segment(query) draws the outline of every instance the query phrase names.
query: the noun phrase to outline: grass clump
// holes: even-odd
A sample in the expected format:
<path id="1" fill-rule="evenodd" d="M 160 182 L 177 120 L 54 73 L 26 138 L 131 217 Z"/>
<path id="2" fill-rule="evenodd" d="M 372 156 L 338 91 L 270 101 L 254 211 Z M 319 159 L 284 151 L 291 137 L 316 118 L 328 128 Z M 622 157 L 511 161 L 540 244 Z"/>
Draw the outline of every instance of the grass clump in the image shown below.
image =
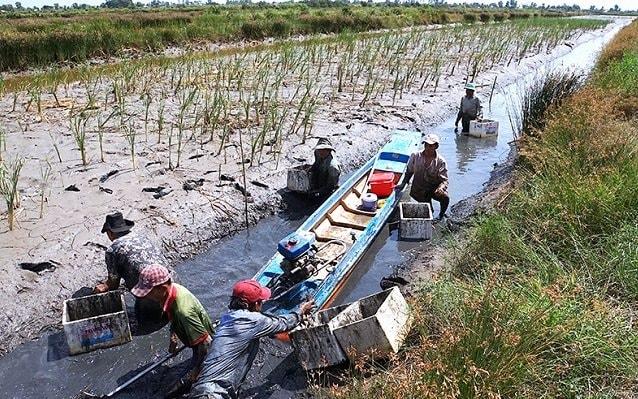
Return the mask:
<path id="1" fill-rule="evenodd" d="M 565 99 L 573 95 L 582 85 L 584 81 L 582 75 L 576 72 L 552 72 L 537 79 L 527 88 L 523 91 L 520 102 L 520 112 L 515 117 L 517 126 L 515 130 L 523 134 L 535 134 L 533 132 L 544 129 L 547 113 L 549 110 L 560 106 Z"/>
<path id="2" fill-rule="evenodd" d="M 600 62 L 592 79 L 548 114 L 543 125 L 521 139 L 521 157 L 515 177 L 515 189 L 501 208 L 476 220 L 464 240 L 451 250 L 449 270 L 416 294 L 414 313 L 418 315 L 405 352 L 387 364 L 354 369 L 350 385 L 330 389 L 329 395 L 341 398 L 385 397 L 390 398 L 526 398 L 633 397 L 638 390 L 638 328 L 635 312 L 638 294 L 638 129 L 635 116 L 625 112 L 626 103 L 636 103 L 635 93 L 625 90 L 616 69 L 625 67 L 626 60 L 638 52 L 634 45 L 623 45 L 623 53 Z M 638 22 L 634 22 L 610 44 L 612 50 L 622 45 L 617 42 L 638 33 Z M 627 79 L 637 78 L 638 72 L 629 69 Z"/>

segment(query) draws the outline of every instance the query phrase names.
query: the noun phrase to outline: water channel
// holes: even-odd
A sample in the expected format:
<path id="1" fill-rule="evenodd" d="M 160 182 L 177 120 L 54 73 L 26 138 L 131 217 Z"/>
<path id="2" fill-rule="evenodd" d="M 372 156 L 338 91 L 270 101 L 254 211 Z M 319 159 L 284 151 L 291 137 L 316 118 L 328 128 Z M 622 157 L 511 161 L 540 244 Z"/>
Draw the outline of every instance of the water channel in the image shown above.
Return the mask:
<path id="1" fill-rule="evenodd" d="M 108 392 L 150 363 L 166 353 L 168 333 L 166 328 L 151 334 L 135 336 L 130 344 L 70 357 L 66 350 L 63 333 L 59 331 L 46 335 L 35 341 L 24 344 L 0 359 L 0 395 L 4 398 L 74 398 L 83 388 L 101 394 Z M 221 240 L 206 252 L 185 262 L 177 268 L 179 280 L 197 296 L 215 319 L 225 310 L 230 288 L 236 280 L 251 277 L 272 255 L 279 240 L 302 223 L 312 210 L 292 198 L 286 211 L 263 220 L 249 230 Z M 508 107 L 523 81 L 530 79 L 529 74 L 495 94 L 489 111 L 485 103 L 485 115 L 500 121 L 499 137 L 495 139 L 479 139 L 456 135 L 453 130 L 454 117 L 435 127 L 421 127 L 422 131 L 435 132 L 443 138 L 439 150 L 448 162 L 452 204 L 479 192 L 488 180 L 495 163 L 499 164 L 507 160 L 513 135 L 509 122 Z M 307 379 L 287 345 L 263 339 L 262 349 L 243 388 L 242 397 L 267 398 L 285 398 L 307 389 Z M 366 253 L 335 304 L 350 302 L 379 290 L 379 280 L 409 258 L 412 249 L 422 244 L 399 241 L 396 232 L 385 228 Z M 139 399 L 163 397 L 163 393 L 185 366 L 191 351 L 187 351 L 136 383 L 117 397 Z M 544 65 L 545 69 L 566 69 L 577 68 L 585 73 L 590 71 L 600 50 L 629 19 L 616 23 L 614 29 L 576 46 L 569 52 Z"/>

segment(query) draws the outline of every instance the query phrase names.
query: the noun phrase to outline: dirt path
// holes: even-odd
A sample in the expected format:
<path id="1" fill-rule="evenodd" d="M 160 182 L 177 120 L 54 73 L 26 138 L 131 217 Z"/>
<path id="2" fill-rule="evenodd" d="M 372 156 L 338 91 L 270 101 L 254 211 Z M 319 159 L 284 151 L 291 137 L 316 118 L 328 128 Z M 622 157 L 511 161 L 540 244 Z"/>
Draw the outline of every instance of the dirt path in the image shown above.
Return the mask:
<path id="1" fill-rule="evenodd" d="M 89 137 L 91 162 L 85 167 L 81 165 L 76 145 L 68 131 L 68 121 L 59 107 L 50 101 L 40 116 L 33 109 L 18 116 L 11 111 L 13 98 L 7 95 L 0 100 L 0 122 L 8 128 L 7 153 L 23 153 L 27 160 L 20 185 L 22 206 L 18 218 L 18 229 L 9 232 L 4 219 L 0 225 L 0 275 L 4 283 L 0 289 L 3 300 L 0 321 L 0 354 L 59 325 L 62 301 L 82 287 L 92 286 L 105 275 L 103 252 L 109 242 L 100 232 L 105 213 L 120 209 L 126 217 L 135 221 L 137 230 L 143 230 L 163 245 L 172 263 L 191 256 L 214 244 L 215 240 L 243 228 L 243 196 L 236 186 L 241 183 L 241 159 L 239 153 L 231 148 L 222 155 L 199 149 L 195 144 L 185 155 L 179 168 L 169 169 L 166 158 L 167 144 L 150 138 L 139 142 L 134 170 L 122 137 L 112 132 L 104 138 L 105 162 L 100 162 L 96 136 Z M 250 194 L 249 217 L 251 223 L 280 210 L 284 205 L 280 192 L 285 186 L 285 171 L 288 167 L 312 160 L 312 149 L 318 137 L 329 137 L 334 143 L 345 172 L 353 170 L 368 160 L 388 138 L 394 129 L 416 129 L 437 124 L 454 113 L 460 95 L 463 77 L 458 74 L 445 77 L 436 92 L 421 94 L 414 87 L 393 105 L 389 100 L 372 102 L 361 108 L 344 92 L 334 103 L 319 106 L 311 136 L 303 145 L 299 140 L 284 143 L 279 161 L 267 160 L 248 169 L 246 180 Z M 530 55 L 518 65 L 496 67 L 479 78 L 487 87 L 497 75 L 503 86 L 520 76 L 531 72 L 539 65 L 571 50 L 564 43 L 547 54 Z M 39 174 L 45 158 L 53 166 L 53 178 L 50 182 L 43 217 L 39 217 L 40 201 Z M 36 273 L 20 269 L 19 262 L 39 262 L 48 260 L 55 261 L 55 270 Z M 141 188 L 160 186 L 173 190 L 167 196 L 157 199 Z M 57 141 L 61 163 L 51 146 L 51 131 L 62 138 Z M 187 191 L 182 187 L 186 181 L 204 179 L 202 185 Z M 81 92 L 79 85 L 71 85 L 68 97 L 72 98 Z M 599 31 L 582 35 L 578 40 L 585 41 L 603 33 Z M 134 112 L 142 112 L 142 106 L 138 100 Z M 80 191 L 66 191 L 71 184 Z M 100 179 L 112 171 L 118 172 L 105 179 Z M 611 23 L 604 32 L 617 28 Z M 490 94 L 478 93 L 484 98 Z"/>

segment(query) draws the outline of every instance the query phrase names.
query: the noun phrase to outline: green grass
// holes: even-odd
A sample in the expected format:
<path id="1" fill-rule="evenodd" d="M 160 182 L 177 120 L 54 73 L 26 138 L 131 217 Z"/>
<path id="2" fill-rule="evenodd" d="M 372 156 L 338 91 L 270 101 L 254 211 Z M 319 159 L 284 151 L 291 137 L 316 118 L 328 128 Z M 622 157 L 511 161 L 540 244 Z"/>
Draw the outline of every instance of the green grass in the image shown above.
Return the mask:
<path id="1" fill-rule="evenodd" d="M 424 286 L 415 301 L 417 321 L 404 354 L 386 366 L 354 371 L 351 384 L 328 392 L 331 396 L 343 398 L 474 398 L 478 397 L 555 398 L 607 398 L 632 397 L 638 390 L 638 329 L 636 314 L 638 298 L 638 126 L 635 113 L 628 113 L 626 108 L 638 103 L 631 82 L 638 78 L 638 71 L 632 66 L 638 51 L 634 42 L 625 43 L 625 38 L 638 36 L 638 22 L 633 22 L 609 45 L 592 80 L 559 107 L 547 110 L 545 127 L 532 136 L 523 136 L 521 144 L 521 156 L 515 176 L 515 188 L 502 208 L 476 219 L 466 238 L 451 248 L 448 271 L 437 280 Z"/>
<path id="2" fill-rule="evenodd" d="M 45 13 L 39 15 L 25 14 L 11 14 L 0 18 L 0 71 L 37 66 L 48 66 L 53 63 L 66 62 L 80 62 L 94 56 L 116 56 L 125 49 L 134 48 L 140 51 L 157 51 L 168 45 L 179 45 L 201 41 L 220 41 L 227 42 L 304 34 L 354 32 L 451 22 L 474 21 L 481 15 L 487 18 L 498 12 L 476 10 L 464 11 L 426 6 L 351 5 L 339 7 L 312 7 L 302 4 L 286 4 L 273 6 L 216 6 L 178 9 L 112 10 L 73 12 L 58 15 Z M 503 19 L 528 19 L 539 14 L 529 12 L 502 13 Z M 561 14 L 546 14 L 550 16 Z"/>
<path id="3" fill-rule="evenodd" d="M 609 67 L 605 76 L 601 78 L 601 85 L 607 88 L 619 90 L 626 94 L 637 96 L 638 94 L 638 54 L 635 53 L 631 54 L 625 54 L 619 61 L 614 63 Z"/>

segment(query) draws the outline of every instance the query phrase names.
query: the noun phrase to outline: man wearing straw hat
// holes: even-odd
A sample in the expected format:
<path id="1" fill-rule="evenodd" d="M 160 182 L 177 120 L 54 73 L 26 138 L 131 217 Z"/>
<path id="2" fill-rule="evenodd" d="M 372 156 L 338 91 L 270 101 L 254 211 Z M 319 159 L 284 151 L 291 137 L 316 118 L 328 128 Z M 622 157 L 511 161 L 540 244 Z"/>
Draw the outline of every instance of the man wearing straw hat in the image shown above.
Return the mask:
<path id="1" fill-rule="evenodd" d="M 466 95 L 461 100 L 458 114 L 455 123 L 455 132 L 457 132 L 459 121 L 462 121 L 462 133 L 466 134 L 469 133 L 470 121 L 478 119 L 482 113 L 482 107 L 479 99 L 474 94 L 477 86 L 473 83 L 469 82 L 465 84 Z"/>
<path id="2" fill-rule="evenodd" d="M 446 212 L 449 205 L 450 199 L 447 191 L 448 187 L 448 173 L 446 161 L 437 151 L 440 141 L 439 137 L 435 134 L 428 134 L 424 140 L 424 150 L 411 154 L 407 166 L 407 170 L 402 183 L 397 189 L 401 191 L 414 175 L 414 180 L 411 187 L 410 196 L 419 202 L 426 202 L 430 204 L 432 210 L 432 198 L 440 203 L 440 210 L 438 218 L 442 219 L 446 216 Z"/>
<path id="3" fill-rule="evenodd" d="M 315 161 L 310 170 L 311 190 L 309 193 L 310 196 L 316 198 L 325 198 L 337 189 L 341 170 L 340 165 L 334 154 L 334 149 L 328 138 L 320 138 L 317 143 L 314 150 Z"/>

